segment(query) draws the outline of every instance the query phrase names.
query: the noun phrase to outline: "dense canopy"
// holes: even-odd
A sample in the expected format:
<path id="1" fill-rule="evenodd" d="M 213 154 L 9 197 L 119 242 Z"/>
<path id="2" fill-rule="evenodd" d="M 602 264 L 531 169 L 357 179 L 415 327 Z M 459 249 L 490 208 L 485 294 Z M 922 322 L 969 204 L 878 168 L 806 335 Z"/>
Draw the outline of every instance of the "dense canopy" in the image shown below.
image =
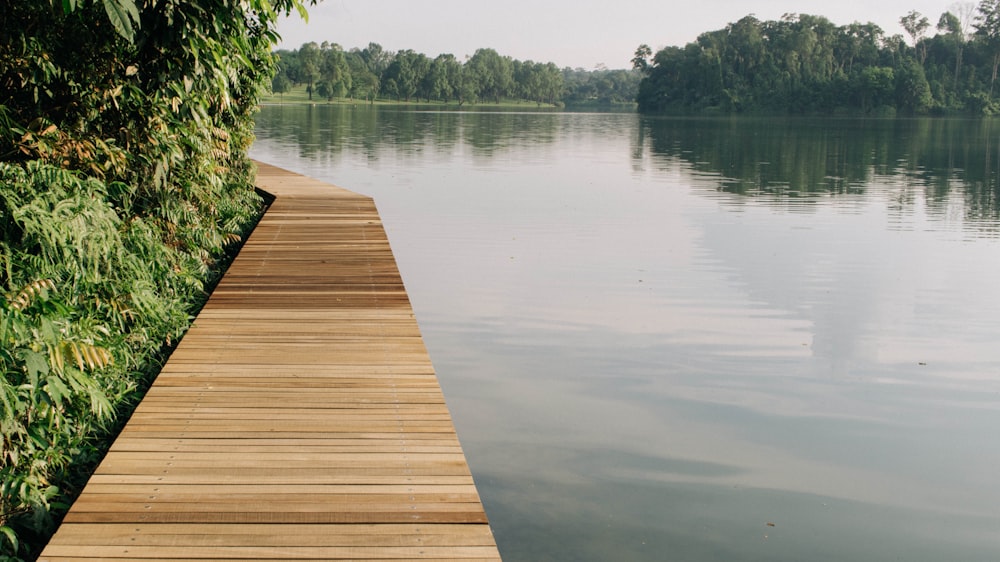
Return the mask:
<path id="1" fill-rule="evenodd" d="M 559 68 L 553 63 L 522 61 L 503 56 L 493 49 L 481 48 L 464 61 L 451 54 L 442 54 L 432 58 L 409 49 L 390 53 L 377 43 L 369 43 L 366 48 L 345 50 L 336 43 L 304 43 L 300 49 L 278 51 L 279 62 L 273 83 L 275 93 L 287 91 L 293 84 L 304 85 L 309 95 L 328 100 L 346 98 L 373 101 L 378 98 L 407 102 L 420 100 L 459 104 L 499 103 L 503 100 L 526 100 L 542 105 L 598 105 L 633 104 L 641 75 L 631 70 L 598 68 L 593 70 Z"/>
<path id="2" fill-rule="evenodd" d="M 938 18 L 934 37 L 926 36 L 932 22 L 913 10 L 899 19 L 909 37 L 887 34 L 873 23 L 836 26 L 824 17 L 802 14 L 787 14 L 778 21 L 761 21 L 750 15 L 719 30 L 704 33 L 684 47 L 667 47 L 652 55 L 647 45 L 640 46 L 632 63 L 646 74 L 638 94 L 639 111 L 685 113 L 711 111 L 733 112 L 856 113 L 885 115 L 960 112 L 991 115 L 1000 111 L 995 96 L 996 69 L 1000 60 L 1000 0 L 984 0 L 977 5 L 958 3 Z"/>

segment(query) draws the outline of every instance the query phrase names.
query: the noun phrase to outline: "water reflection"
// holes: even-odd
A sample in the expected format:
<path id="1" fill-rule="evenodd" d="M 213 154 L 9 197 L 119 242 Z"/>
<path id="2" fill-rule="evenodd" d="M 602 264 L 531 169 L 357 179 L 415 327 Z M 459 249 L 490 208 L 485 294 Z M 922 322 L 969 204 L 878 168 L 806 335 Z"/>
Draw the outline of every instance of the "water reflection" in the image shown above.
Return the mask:
<path id="1" fill-rule="evenodd" d="M 317 107 L 263 109 L 255 157 L 375 196 L 502 552 L 508 560 L 979 560 L 1000 550 L 995 428 L 1000 424 L 1000 308 L 995 167 L 988 122 L 790 122 L 783 141 L 776 122 L 713 120 L 651 120 L 628 115 L 434 113 Z"/>
<path id="2" fill-rule="evenodd" d="M 523 148 L 526 143 L 530 145 L 553 143 L 557 129 L 565 122 L 557 112 L 508 112 L 486 111 L 469 112 L 425 110 L 375 106 L 362 106 L 288 105 L 269 106 L 258 116 L 258 131 L 269 139 L 278 139 L 298 147 L 303 157 L 335 158 L 349 148 L 370 160 L 377 160 L 387 154 L 399 156 L 418 154 L 425 150 L 447 153 L 459 148 L 468 148 L 475 154 L 487 157 L 515 146 Z"/>
<path id="3" fill-rule="evenodd" d="M 851 198 L 874 188 L 881 192 L 897 214 L 912 213 L 921 203 L 929 216 L 952 221 L 957 199 L 965 219 L 983 231 L 996 233 L 1000 210 L 1000 123 L 993 120 L 929 119 L 893 120 L 752 118 L 730 119 L 687 119 L 643 118 L 632 152 L 636 161 L 650 154 L 652 166 L 660 170 L 670 170 L 678 160 L 686 164 L 694 175 L 713 179 L 709 184 L 718 191 L 748 196 L 778 207 L 806 210 L 818 204 L 829 204 L 828 197 Z"/>

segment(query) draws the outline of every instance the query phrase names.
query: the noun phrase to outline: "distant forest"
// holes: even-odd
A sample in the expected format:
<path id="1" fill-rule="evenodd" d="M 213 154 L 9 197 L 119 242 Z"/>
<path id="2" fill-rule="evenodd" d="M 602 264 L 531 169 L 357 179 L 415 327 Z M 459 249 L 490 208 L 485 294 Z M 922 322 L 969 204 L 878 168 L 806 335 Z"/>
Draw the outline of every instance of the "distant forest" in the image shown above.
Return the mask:
<path id="1" fill-rule="evenodd" d="M 401 101 L 437 101 L 456 104 L 499 103 L 504 100 L 524 100 L 559 107 L 566 105 L 608 106 L 634 103 L 643 73 L 636 70 L 598 68 L 594 70 L 558 68 L 555 64 L 516 60 L 485 48 L 462 60 L 451 54 L 442 54 L 433 59 L 412 50 L 388 51 L 375 42 L 364 48 L 345 51 L 339 44 L 309 42 L 294 50 L 276 50 L 280 62 L 272 82 L 272 91 L 279 94 L 288 91 L 294 85 L 305 85 L 310 98 L 330 100 L 344 98 L 365 100 L 390 99 Z"/>
<path id="2" fill-rule="evenodd" d="M 834 114 L 843 113 L 884 115 L 957 114 L 993 115 L 1000 113 L 996 81 L 1000 62 L 1000 0 L 982 0 L 978 5 L 961 1 L 939 16 L 931 37 L 932 21 L 914 10 L 899 19 L 907 35 L 888 35 L 873 23 L 837 26 L 822 16 L 787 14 L 777 21 L 761 21 L 750 15 L 717 31 L 706 32 L 684 47 L 666 47 L 654 55 L 648 45 L 638 47 L 632 66 L 644 74 L 637 97 L 639 111 L 647 113 L 765 112 Z"/>

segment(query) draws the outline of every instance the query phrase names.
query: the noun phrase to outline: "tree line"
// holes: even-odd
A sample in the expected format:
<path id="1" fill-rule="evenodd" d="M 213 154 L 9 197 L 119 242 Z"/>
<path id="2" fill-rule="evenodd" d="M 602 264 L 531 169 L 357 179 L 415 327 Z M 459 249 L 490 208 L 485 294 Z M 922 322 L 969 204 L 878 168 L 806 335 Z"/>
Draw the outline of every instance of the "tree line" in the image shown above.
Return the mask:
<path id="1" fill-rule="evenodd" d="M 451 54 L 442 54 L 434 58 L 408 49 L 392 52 L 375 43 L 369 43 L 368 47 L 345 50 L 338 44 L 309 42 L 297 49 L 276 51 L 280 63 L 272 81 L 272 91 L 281 94 L 296 85 L 304 85 L 311 100 L 316 97 L 330 101 L 336 98 L 358 99 L 373 102 L 380 97 L 408 102 L 419 100 L 463 104 L 498 103 L 505 99 L 526 100 L 542 105 L 587 104 L 608 105 L 634 102 L 641 74 L 633 70 L 583 69 L 558 68 L 555 64 L 516 60 L 488 48 L 479 49 L 464 61 Z"/>
<path id="2" fill-rule="evenodd" d="M 853 23 L 837 27 L 823 16 L 787 14 L 777 21 L 760 21 L 751 14 L 719 30 L 706 32 L 684 47 L 666 47 L 654 55 L 648 45 L 639 45 L 632 66 L 644 74 L 637 96 L 639 111 L 648 113 L 737 112 L 766 111 L 800 113 L 925 114 L 970 113 L 984 116 L 1000 113 L 1000 102 L 995 99 L 997 74 L 1000 63 L 1000 0 L 982 0 L 978 5 L 960 1 L 941 14 L 930 37 L 931 20 L 914 10 L 899 18 L 906 35 L 888 35 L 874 23 Z"/>

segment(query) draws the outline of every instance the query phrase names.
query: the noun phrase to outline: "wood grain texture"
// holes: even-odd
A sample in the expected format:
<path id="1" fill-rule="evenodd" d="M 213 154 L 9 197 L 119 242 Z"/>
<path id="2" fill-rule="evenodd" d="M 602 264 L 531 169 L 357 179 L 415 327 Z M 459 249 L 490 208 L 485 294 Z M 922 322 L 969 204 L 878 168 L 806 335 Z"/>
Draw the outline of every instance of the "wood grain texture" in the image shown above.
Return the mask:
<path id="1" fill-rule="evenodd" d="M 40 557 L 42 561 L 95 560 L 500 560 L 498 551 L 374 203 L 370 198 L 259 163 L 258 185 L 276 198 Z"/>

